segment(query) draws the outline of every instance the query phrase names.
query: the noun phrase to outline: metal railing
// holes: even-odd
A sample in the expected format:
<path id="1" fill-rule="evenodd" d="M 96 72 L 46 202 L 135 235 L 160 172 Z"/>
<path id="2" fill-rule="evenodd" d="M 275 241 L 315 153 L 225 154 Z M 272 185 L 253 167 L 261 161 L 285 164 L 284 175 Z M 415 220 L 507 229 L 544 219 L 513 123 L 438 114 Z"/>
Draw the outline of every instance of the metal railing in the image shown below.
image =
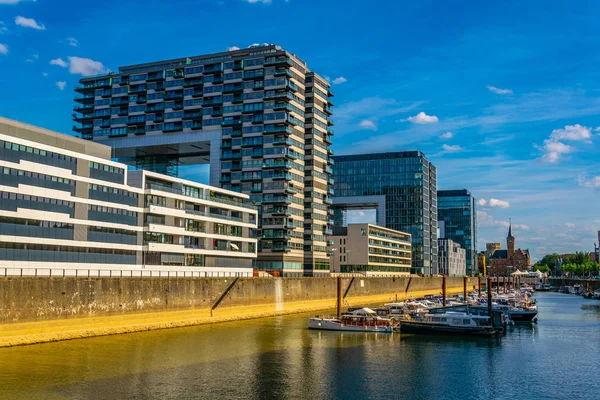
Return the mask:
<path id="1" fill-rule="evenodd" d="M 147 277 L 154 278 L 189 278 L 193 277 L 204 278 L 245 277 L 252 277 L 254 272 L 202 271 L 160 270 L 145 269 L 133 270 L 97 269 L 59 268 L 6 268 L 0 268 L 0 276 L 9 277 L 90 277 L 141 278 Z"/>

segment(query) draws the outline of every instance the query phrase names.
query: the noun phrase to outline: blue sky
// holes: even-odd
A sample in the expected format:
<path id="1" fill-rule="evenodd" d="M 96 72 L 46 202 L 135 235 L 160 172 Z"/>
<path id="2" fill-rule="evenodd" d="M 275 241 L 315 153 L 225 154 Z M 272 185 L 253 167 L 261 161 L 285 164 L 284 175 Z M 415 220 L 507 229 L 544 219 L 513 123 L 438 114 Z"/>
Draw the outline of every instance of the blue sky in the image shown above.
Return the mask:
<path id="1" fill-rule="evenodd" d="M 591 251 L 600 225 L 600 128 L 600 60 L 599 1 L 518 1 L 471 2 L 423 1 L 254 0 L 148 0 L 106 1 L 39 0 L 0 0 L 0 115 L 71 134 L 73 88 L 82 76 L 116 69 L 123 65 L 222 51 L 231 46 L 245 47 L 253 43 L 275 43 L 305 59 L 310 68 L 333 81 L 335 133 L 333 150 L 338 154 L 419 149 L 438 167 L 439 188 L 468 188 L 482 202 L 479 211 L 479 250 L 488 241 L 505 241 L 508 218 L 512 217 L 519 247 L 531 249 L 535 259 L 548 252 Z M 186 176 L 204 181 L 205 170 Z M 372 213 L 352 216 L 352 220 L 372 219 Z"/>

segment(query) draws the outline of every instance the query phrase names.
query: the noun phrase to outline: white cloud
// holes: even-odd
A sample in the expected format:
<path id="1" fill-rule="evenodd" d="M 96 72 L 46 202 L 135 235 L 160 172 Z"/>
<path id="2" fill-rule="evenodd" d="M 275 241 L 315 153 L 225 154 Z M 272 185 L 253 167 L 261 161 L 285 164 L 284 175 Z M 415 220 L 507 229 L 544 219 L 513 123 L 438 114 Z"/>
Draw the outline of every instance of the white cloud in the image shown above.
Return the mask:
<path id="1" fill-rule="evenodd" d="M 577 226 L 573 223 L 566 223 L 565 225 L 568 229 L 572 229 L 576 227 Z"/>
<path id="2" fill-rule="evenodd" d="M 446 152 L 458 152 L 463 150 L 463 148 L 461 146 L 457 145 L 453 145 L 443 144 L 443 150 Z"/>
<path id="3" fill-rule="evenodd" d="M 360 217 L 365 217 L 366 213 L 363 211 L 359 211 L 358 214 Z"/>
<path id="4" fill-rule="evenodd" d="M 46 76 L 47 78 L 48 74 L 47 72 L 43 72 L 42 74 L 45 78 Z"/>
<path id="5" fill-rule="evenodd" d="M 482 207 L 486 206 L 487 205 L 487 201 L 483 198 L 479 199 L 477 204 Z"/>
<path id="6" fill-rule="evenodd" d="M 445 133 L 441 135 L 440 134 L 440 138 L 445 139 L 450 139 L 454 137 L 454 134 L 451 132 L 447 132 Z"/>
<path id="7" fill-rule="evenodd" d="M 6 45 L 2 44 L 0 44 L 0 54 L 6 55 L 8 53 L 8 49 Z"/>
<path id="8" fill-rule="evenodd" d="M 35 2 L 37 0 L 0 0 L 0 4 L 5 4 L 12 5 L 17 4 L 22 1 L 31 1 Z"/>
<path id="9" fill-rule="evenodd" d="M 71 37 L 66 39 L 69 46 L 76 47 L 78 47 L 78 40 L 74 38 Z"/>
<path id="10" fill-rule="evenodd" d="M 231 46 L 227 48 L 227 51 L 234 51 L 239 50 L 241 49 L 237 46 Z"/>
<path id="11" fill-rule="evenodd" d="M 92 60 L 88 58 L 83 58 L 71 56 L 68 57 L 69 63 L 69 72 L 72 74 L 80 74 L 85 77 L 86 76 L 92 76 L 102 74 L 108 72 L 107 68 L 99 61 Z"/>
<path id="12" fill-rule="evenodd" d="M 419 112 L 416 116 L 412 116 L 407 118 L 407 120 L 413 123 L 418 124 L 424 124 L 437 123 L 439 120 L 437 116 L 430 116 L 423 112 Z"/>
<path id="13" fill-rule="evenodd" d="M 347 80 L 344 76 L 336 78 L 333 80 L 333 84 L 342 84 L 347 82 Z"/>
<path id="14" fill-rule="evenodd" d="M 561 140 L 584 141 L 589 143 L 592 136 L 590 128 L 576 124 L 574 125 L 568 125 L 563 129 L 557 129 L 553 130 L 549 138 L 556 141 Z"/>
<path id="15" fill-rule="evenodd" d="M 329 81 L 331 80 L 329 76 L 325 76 L 323 77 L 327 82 L 331 82 Z"/>
<path id="16" fill-rule="evenodd" d="M 272 0 L 244 0 L 251 4 L 256 4 L 260 3 L 265 4 L 271 4 L 272 2 Z"/>
<path id="17" fill-rule="evenodd" d="M 500 200 L 492 198 L 492 199 L 489 200 L 489 206 L 491 207 L 508 208 L 510 207 L 510 203 L 507 201 Z"/>
<path id="18" fill-rule="evenodd" d="M 556 163 L 560 159 L 562 155 L 570 153 L 574 150 L 572 147 L 561 142 L 554 141 L 547 138 L 544 142 L 543 150 L 545 153 L 542 158 L 545 161 L 551 163 Z"/>
<path id="19" fill-rule="evenodd" d="M 58 88 L 62 91 L 65 89 L 67 83 L 65 82 L 67 81 L 57 81 L 56 84 Z"/>
<path id="20" fill-rule="evenodd" d="M 61 58 L 56 58 L 58 59 L 54 59 L 49 62 L 50 65 L 56 65 L 61 67 L 65 67 L 65 68 L 69 65 Z"/>
<path id="21" fill-rule="evenodd" d="M 477 213 L 478 224 L 483 227 L 499 227 L 508 228 L 510 224 L 509 222 L 501 220 L 497 220 L 491 215 L 483 211 L 478 210 Z M 531 228 L 528 225 L 522 224 L 516 224 L 512 224 L 513 229 L 528 230 Z"/>
<path id="22" fill-rule="evenodd" d="M 504 95 L 513 94 L 513 90 L 511 89 L 501 89 L 494 86 L 489 85 L 485 87 L 493 93 Z"/>
<path id="23" fill-rule="evenodd" d="M 6 27 L 4 22 L 2 21 L 0 21 L 0 34 L 2 34 L 8 31 L 8 28 Z"/>
<path id="24" fill-rule="evenodd" d="M 373 130 L 377 130 L 377 127 L 373 121 L 367 120 L 362 120 L 359 125 L 361 127 L 367 129 Z"/>
<path id="25" fill-rule="evenodd" d="M 596 132 L 600 132 L 600 125 L 599 127 L 597 127 L 593 130 Z"/>
<path id="26" fill-rule="evenodd" d="M 579 186 L 584 187 L 588 187 L 593 188 L 600 189 L 600 175 L 591 178 L 589 180 L 584 177 L 583 176 L 579 178 Z"/>
<path id="27" fill-rule="evenodd" d="M 37 23 L 34 19 L 30 18 L 26 18 L 21 16 L 17 16 L 15 19 L 15 24 L 21 26 L 38 30 L 45 30 L 45 27 L 42 23 L 41 25 Z"/>
<path id="28" fill-rule="evenodd" d="M 39 55 L 38 54 L 34 54 L 26 60 L 27 62 L 32 63 L 39 59 Z"/>

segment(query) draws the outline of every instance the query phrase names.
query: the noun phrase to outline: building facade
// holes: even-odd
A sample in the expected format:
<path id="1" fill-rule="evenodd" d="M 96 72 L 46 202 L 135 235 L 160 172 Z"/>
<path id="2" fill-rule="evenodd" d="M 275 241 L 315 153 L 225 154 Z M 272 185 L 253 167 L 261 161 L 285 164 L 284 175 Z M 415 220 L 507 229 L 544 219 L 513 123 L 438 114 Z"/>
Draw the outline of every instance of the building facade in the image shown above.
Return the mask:
<path id="1" fill-rule="evenodd" d="M 444 221 L 444 238 L 450 239 L 454 242 L 459 244 L 466 252 L 466 274 L 473 275 L 478 273 L 477 256 L 476 246 L 477 242 L 476 200 L 467 189 L 460 190 L 438 190 L 438 221 Z"/>
<path id="2" fill-rule="evenodd" d="M 466 257 L 466 251 L 459 243 L 455 243 L 453 240 L 446 238 L 440 238 L 438 241 L 438 271 L 435 273 L 448 276 L 463 276 L 467 274 Z"/>
<path id="3" fill-rule="evenodd" d="M 332 273 L 360 273 L 366 276 L 409 276 L 411 271 L 411 239 L 410 234 L 370 224 L 352 224 L 342 228 L 334 228 L 334 235 L 330 237 L 330 244 L 328 249 L 332 258 Z"/>
<path id="4" fill-rule="evenodd" d="M 531 268 L 531 263 L 530 254 L 528 249 L 515 249 L 516 238 L 512 235 L 512 224 L 510 224 L 507 239 L 507 250 L 497 250 L 491 255 L 490 262 L 491 273 L 497 276 L 508 276 L 517 269 L 522 270 L 527 270 Z"/>
<path id="5" fill-rule="evenodd" d="M 199 271 L 208 276 L 252 276 L 252 268 L 257 256 L 257 209 L 249 203 L 247 195 L 146 171 L 127 171 L 127 165 L 111 161 L 111 147 L 0 118 L 0 267 L 19 269 L 23 268 L 123 270 Z"/>
<path id="6" fill-rule="evenodd" d="M 487 253 L 481 252 L 477 254 L 478 260 L 478 265 L 479 271 L 477 272 L 483 276 L 487 276 L 487 266 L 488 260 L 486 254 Z"/>
<path id="7" fill-rule="evenodd" d="M 488 259 L 488 261 L 495 252 L 496 251 L 501 249 L 501 247 L 500 243 L 486 243 L 486 256 Z"/>
<path id="8" fill-rule="evenodd" d="M 302 59 L 274 45 L 267 45 L 220 53 L 121 67 L 118 73 L 82 79 L 78 92 L 74 130 L 84 138 L 110 145 L 113 149 L 113 156 L 124 163 L 171 175 L 177 175 L 179 165 L 210 164 L 210 184 L 249 195 L 252 202 L 259 206 L 259 268 L 312 275 L 329 272 L 326 237 L 331 231 L 333 221 L 328 211 L 332 193 L 331 162 L 331 92 L 327 81 L 309 69 Z"/>
<path id="9" fill-rule="evenodd" d="M 334 187 L 335 195 L 333 199 L 335 220 L 344 221 L 343 215 L 348 209 L 363 208 L 377 208 L 377 224 L 390 229 L 410 233 L 412 240 L 412 273 L 430 274 L 437 269 L 438 258 L 437 249 L 437 225 L 438 221 L 437 198 L 437 180 L 436 167 L 427 160 L 424 154 L 418 151 L 338 156 L 334 156 Z"/>

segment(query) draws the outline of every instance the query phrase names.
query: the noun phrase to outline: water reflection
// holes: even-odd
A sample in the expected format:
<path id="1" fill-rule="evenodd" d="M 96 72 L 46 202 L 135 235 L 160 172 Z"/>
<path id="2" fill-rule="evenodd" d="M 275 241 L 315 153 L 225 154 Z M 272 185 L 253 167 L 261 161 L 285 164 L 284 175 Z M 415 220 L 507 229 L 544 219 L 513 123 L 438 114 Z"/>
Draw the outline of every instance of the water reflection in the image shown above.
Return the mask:
<path id="1" fill-rule="evenodd" d="M 306 329 L 306 316 L 290 316 L 227 324 L 142 333 L 0 350 L 0 398 L 87 399 L 181 399 L 185 398 L 254 399 L 330 399 L 399 398 L 422 399 L 512 398 L 531 399 L 572 397 L 583 398 L 593 392 L 600 393 L 600 384 L 589 377 L 600 357 L 600 314 L 577 296 L 542 294 L 539 301 L 540 317 L 538 325 L 517 325 L 504 336 L 460 338 L 445 336 L 424 336 L 310 331 Z M 556 373 L 558 365 L 568 366 L 569 374 Z"/>

